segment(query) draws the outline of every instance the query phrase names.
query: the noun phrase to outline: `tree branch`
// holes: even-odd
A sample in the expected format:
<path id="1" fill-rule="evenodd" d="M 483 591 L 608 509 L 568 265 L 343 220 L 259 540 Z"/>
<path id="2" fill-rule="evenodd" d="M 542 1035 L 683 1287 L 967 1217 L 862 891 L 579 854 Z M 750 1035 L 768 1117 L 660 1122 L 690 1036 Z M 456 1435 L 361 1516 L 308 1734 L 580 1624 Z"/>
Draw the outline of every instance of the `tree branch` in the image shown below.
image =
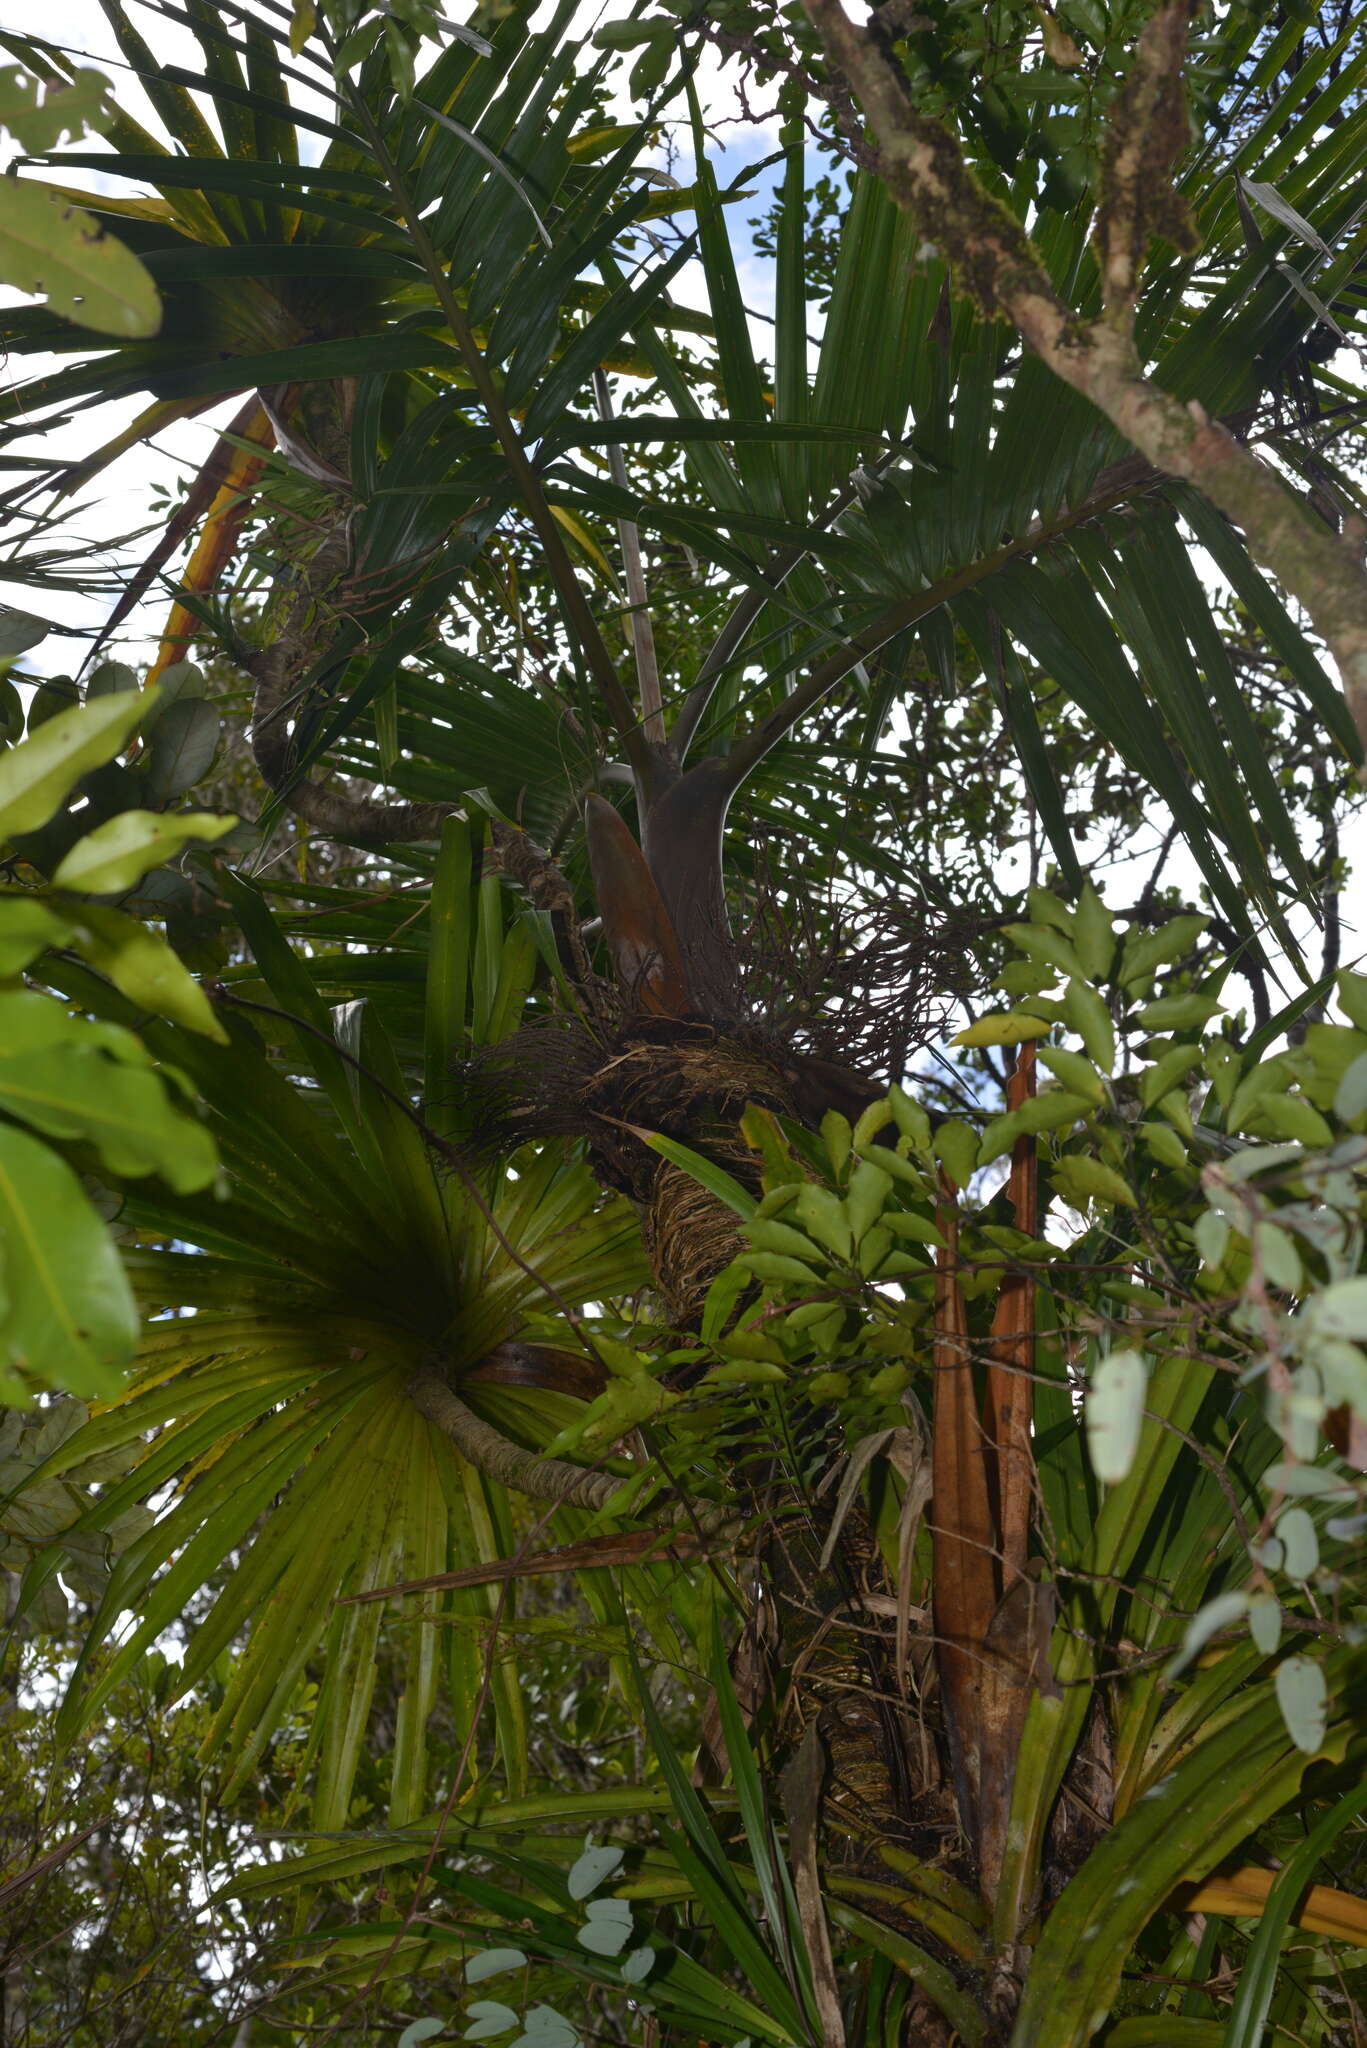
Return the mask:
<path id="1" fill-rule="evenodd" d="M 857 94 L 880 144 L 879 173 L 895 200 L 914 215 L 924 235 L 945 253 L 963 286 L 990 316 L 1005 316 L 1052 371 L 1088 398 L 1155 466 L 1194 483 L 1245 534 L 1251 551 L 1303 606 L 1337 662 L 1351 713 L 1367 747 L 1367 585 L 1360 542 L 1346 546 L 1252 453 L 1194 403 L 1185 404 L 1145 375 L 1131 338 L 1129 314 L 1150 233 L 1175 231 L 1177 202 L 1169 176 L 1178 148 L 1171 110 L 1179 100 L 1190 0 L 1160 4 L 1141 37 L 1130 79 L 1116 104 L 1105 151 L 1108 177 L 1097 233 L 1107 306 L 1100 319 L 1089 323 L 1062 300 L 1019 221 L 977 183 L 952 133 L 915 109 L 904 76 L 870 35 L 848 20 L 840 0 L 803 0 L 832 60 Z"/>
<path id="2" fill-rule="evenodd" d="M 470 1409 L 433 1367 L 428 1366 L 413 1372 L 407 1383 L 407 1393 L 419 1411 L 453 1441 L 467 1461 L 488 1478 L 538 1501 L 598 1511 L 619 1491 L 623 1481 L 610 1475 L 590 1473 L 563 1460 L 539 1456 L 512 1443 Z"/>

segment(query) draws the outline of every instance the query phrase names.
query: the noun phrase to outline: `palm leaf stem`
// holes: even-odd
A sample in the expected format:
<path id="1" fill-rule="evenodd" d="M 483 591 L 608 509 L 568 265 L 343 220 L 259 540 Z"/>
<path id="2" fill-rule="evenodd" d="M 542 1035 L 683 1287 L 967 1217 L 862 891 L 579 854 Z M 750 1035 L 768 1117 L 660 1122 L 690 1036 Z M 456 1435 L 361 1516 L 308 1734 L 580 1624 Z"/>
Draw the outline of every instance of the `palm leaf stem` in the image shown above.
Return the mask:
<path id="1" fill-rule="evenodd" d="M 396 203 L 447 324 L 501 446 L 547 559 L 547 564 L 578 641 L 646 800 L 657 775 L 658 762 L 623 686 L 615 664 L 589 608 L 542 485 L 526 455 L 510 415 L 504 407 L 473 332 L 371 111 L 354 87 L 348 95 Z"/>
<path id="2" fill-rule="evenodd" d="M 665 737 L 659 667 L 648 603 L 648 591 L 643 567 L 638 524 L 622 517 L 617 523 L 630 611 L 630 630 L 637 671 L 643 734 L 653 747 L 664 748 Z M 624 491 L 630 487 L 621 445 L 612 443 L 608 450 L 610 472 L 616 485 Z M 600 369 L 594 372 L 595 393 L 601 417 L 608 423 L 612 419 L 611 399 L 606 374 Z"/>

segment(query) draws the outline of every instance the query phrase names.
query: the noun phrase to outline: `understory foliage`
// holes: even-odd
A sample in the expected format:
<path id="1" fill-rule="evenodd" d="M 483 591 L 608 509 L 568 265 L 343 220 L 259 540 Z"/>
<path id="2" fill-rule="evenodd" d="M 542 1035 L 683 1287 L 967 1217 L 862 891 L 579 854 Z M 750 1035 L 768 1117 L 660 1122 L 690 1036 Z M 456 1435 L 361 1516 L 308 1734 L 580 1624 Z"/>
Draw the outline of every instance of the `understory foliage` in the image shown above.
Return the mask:
<path id="1" fill-rule="evenodd" d="M 840 10 L 677 0 L 586 30 L 574 7 L 276 4 L 100 0 L 139 101 L 40 35 L 5 33 L 0 273 L 33 301 L 7 309 L 0 690 L 0 1564 L 6 1596 L 0 1756 L 0 2042 L 6 2048 L 469 2040 L 502 2047 L 1358 2048 L 1366 2036 L 1367 980 L 1346 849 L 1360 820 L 1367 649 L 1360 449 L 1367 42 L 1346 8 L 892 0 L 857 28 Z M 118 464 L 195 431 L 199 468 L 131 509 Z"/>

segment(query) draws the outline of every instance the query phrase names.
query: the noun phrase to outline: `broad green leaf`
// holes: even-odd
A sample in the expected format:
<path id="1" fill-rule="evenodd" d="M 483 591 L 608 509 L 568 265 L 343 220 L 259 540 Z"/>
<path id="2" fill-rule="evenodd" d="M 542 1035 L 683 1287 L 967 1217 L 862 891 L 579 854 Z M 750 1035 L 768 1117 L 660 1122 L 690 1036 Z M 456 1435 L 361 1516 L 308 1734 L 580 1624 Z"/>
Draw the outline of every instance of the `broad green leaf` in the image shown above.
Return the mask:
<path id="1" fill-rule="evenodd" d="M 589 1845 L 582 1853 L 571 1868 L 567 1880 L 567 1886 L 571 1900 L 580 1901 L 586 1898 L 618 1868 L 623 1859 L 624 1851 L 617 1847 Z"/>
<path id="2" fill-rule="evenodd" d="M 986 1165 L 1008 1151 L 1021 1135 L 1037 1135 L 1070 1127 L 1087 1116 L 1094 1103 L 1087 1097 L 1062 1090 L 1049 1090 L 1024 1103 L 1017 1109 L 990 1121 L 984 1131 L 978 1157 L 978 1165 Z"/>
<path id="3" fill-rule="evenodd" d="M 963 1120 L 955 1118 L 947 1121 L 935 1131 L 932 1141 L 934 1155 L 954 1183 L 960 1188 L 967 1187 L 975 1170 L 979 1145 L 979 1135 Z"/>
<path id="4" fill-rule="evenodd" d="M 1289 1578 L 1304 1582 L 1313 1575 L 1319 1564 L 1319 1546 L 1315 1526 L 1306 1508 L 1294 1506 L 1285 1510 L 1277 1520 L 1276 1535 L 1283 1547 L 1283 1568 Z"/>
<path id="5" fill-rule="evenodd" d="M 1276 1652 L 1281 1636 L 1281 1605 L 1273 1594 L 1263 1593 L 1250 1596 L 1247 1605 L 1247 1620 L 1250 1634 L 1258 1648 L 1266 1657 Z"/>
<path id="6" fill-rule="evenodd" d="M 745 1231 L 745 1238 L 758 1250 L 806 1262 L 818 1268 L 825 1263 L 825 1255 L 810 1237 L 776 1218 L 756 1218 L 749 1219 Z"/>
<path id="7" fill-rule="evenodd" d="M 192 1192 L 212 1184 L 218 1166 L 214 1145 L 205 1126 L 172 1107 L 164 1085 L 154 1072 L 121 1065 L 66 1047 L 28 1054 L 19 1060 L 0 1059 L 0 1103 L 13 1115 L 56 1138 L 86 1141 L 95 1147 L 106 1168 L 117 1177 L 139 1177 L 155 1173 L 180 1192 Z"/>
<path id="8" fill-rule="evenodd" d="M 1275 1681 L 1276 1696 L 1289 1734 L 1298 1749 L 1308 1754 L 1316 1754 L 1323 1746 L 1327 1727 L 1328 1689 L 1323 1665 L 1302 1656 L 1290 1656 L 1277 1666 Z"/>
<path id="9" fill-rule="evenodd" d="M 71 928 L 71 920 L 36 896 L 14 891 L 0 893 L 0 979 L 19 973 L 43 950 L 64 942 Z"/>
<path id="10" fill-rule="evenodd" d="M 1138 1021 L 1146 1030 L 1155 1032 L 1204 1026 L 1221 1007 L 1221 998 L 1192 992 L 1161 998 L 1144 1006 L 1138 1013 Z"/>
<path id="11" fill-rule="evenodd" d="M 632 1930 L 632 1911 L 628 1901 L 612 1897 L 590 1899 L 587 1908 L 588 1919 L 576 1934 L 576 1940 L 593 1954 L 608 1956 L 617 1955 L 630 1939 Z"/>
<path id="12" fill-rule="evenodd" d="M 420 2044 L 433 2040 L 438 2035 L 446 2031 L 446 2023 L 444 2019 L 428 2017 L 413 2021 L 403 2029 L 398 2041 L 397 2048 L 420 2048 Z"/>
<path id="13" fill-rule="evenodd" d="M 1158 967 L 1178 958 L 1192 947 L 1209 925 L 1209 917 L 1189 914 L 1176 917 L 1150 933 L 1133 929 L 1125 941 L 1119 974 L 1121 984 L 1127 987 L 1152 974 Z"/>
<path id="14" fill-rule="evenodd" d="M 464 2039 L 479 2041 L 489 2039 L 520 2026 L 520 2017 L 514 2009 L 493 1999 L 472 2001 L 466 2009 L 466 2017 L 469 2022 L 464 2031 Z"/>
<path id="15" fill-rule="evenodd" d="M 1317 1294 L 1307 1312 L 1317 1333 L 1355 1340 L 1367 1340 L 1367 1275 L 1361 1275 L 1350 1279 L 1336 1281 Z"/>
<path id="16" fill-rule="evenodd" d="M 1114 1205 L 1134 1206 L 1136 1197 L 1120 1174 L 1100 1160 L 1082 1154 L 1072 1154 L 1058 1161 L 1050 1170 L 1050 1177 L 1056 1191 L 1074 1207 L 1082 1208 L 1093 1201 Z"/>
<path id="17" fill-rule="evenodd" d="M 167 706 L 151 731 L 148 788 L 154 798 L 167 803 L 190 789 L 207 774 L 218 748 L 222 722 L 216 707 L 205 699 L 182 696 Z"/>
<path id="18" fill-rule="evenodd" d="M 1094 1473 L 1104 1484 L 1115 1485 L 1125 1478 L 1130 1470 L 1139 1441 L 1148 1376 L 1145 1358 L 1132 1348 L 1110 1352 L 1095 1366 L 1087 1393 L 1085 1415 L 1088 1448 Z"/>
<path id="19" fill-rule="evenodd" d="M 75 70 L 67 83 L 48 80 L 40 93 L 40 79 L 14 65 L 0 69 L 0 126 L 8 128 L 30 154 L 48 153 L 67 138 L 78 140 L 88 130 L 103 131 L 110 123 L 110 79 L 102 72 L 88 68 Z"/>
<path id="20" fill-rule="evenodd" d="M 1362 1053 L 1347 1067 L 1337 1085 L 1333 1106 L 1335 1116 L 1345 1123 L 1353 1123 L 1367 1111 L 1367 1053 Z"/>
<path id="21" fill-rule="evenodd" d="M 1062 1001 L 1063 1012 L 1067 1023 L 1081 1038 L 1088 1055 L 1102 1073 L 1108 1076 L 1113 1072 L 1116 1055 L 1115 1027 L 1101 995 L 1085 981 L 1071 979 L 1067 984 Z"/>
<path id="22" fill-rule="evenodd" d="M 464 1978 L 467 1983 L 480 1983 L 492 1977 L 526 1965 L 527 1957 L 521 1949 L 510 1947 L 496 1947 L 482 1951 L 466 1960 L 464 1967 Z"/>
<path id="23" fill-rule="evenodd" d="M 8 659 L 25 652 L 41 642 L 51 630 L 51 622 L 4 604 L 0 609 L 0 659 Z"/>
<path id="24" fill-rule="evenodd" d="M 82 775 L 117 755 L 139 722 L 157 705 L 156 692 L 148 689 L 135 697 L 114 696 L 55 714 L 18 746 L 0 756 L 0 832 L 9 837 L 37 830 L 53 816 Z"/>
<path id="25" fill-rule="evenodd" d="M 82 326 L 122 337 L 145 337 L 157 334 L 163 318 L 160 297 L 149 273 L 127 245 L 109 233 L 95 217 L 50 187 L 20 178 L 8 178 L 0 216 L 0 281 L 23 292 L 45 296 L 53 311 Z"/>
<path id="26" fill-rule="evenodd" d="M 900 1133 L 915 1149 L 925 1150 L 929 1148 L 931 1135 L 929 1121 L 926 1110 L 895 1083 L 890 1089 L 888 1099 Z"/>
<path id="27" fill-rule="evenodd" d="M 149 869 L 175 856 L 191 841 L 211 842 L 224 836 L 237 822 L 236 817 L 219 817 L 206 813 L 189 813 L 171 816 L 133 809 L 110 818 L 75 844 L 63 859 L 53 877 L 56 886 L 98 894 L 111 894 L 129 890 Z"/>
<path id="28" fill-rule="evenodd" d="M 81 907 L 80 924 L 74 929 L 71 943 L 86 961 L 103 974 L 131 1001 L 149 1011 L 226 1045 L 229 1041 L 201 986 L 194 980 L 165 939 L 134 918 L 110 906 L 86 904 Z"/>
<path id="29" fill-rule="evenodd" d="M 1164 1676 L 1168 1683 L 1181 1673 L 1199 1654 L 1211 1638 L 1246 1615 L 1249 1608 L 1248 1596 L 1240 1590 L 1230 1590 L 1205 1603 L 1186 1625 L 1178 1653 L 1165 1668 Z"/>
<path id="30" fill-rule="evenodd" d="M 1100 1104 L 1104 1098 L 1104 1083 L 1089 1059 L 1081 1053 L 1053 1046 L 1042 1045 L 1037 1048 L 1039 1060 L 1063 1083 L 1065 1088 L 1095 1104 Z"/>
<path id="31" fill-rule="evenodd" d="M 109 1399 L 115 1394 L 137 1343 L 138 1313 L 116 1250 L 70 1167 L 40 1141 L 6 1123 L 0 1125 L 0 1355 L 11 1374 L 16 1369 L 84 1398 Z M 21 1397 L 23 1387 L 10 1380 L 8 1398 Z"/>
<path id="32" fill-rule="evenodd" d="M 106 695 L 126 693 L 137 690 L 139 683 L 137 672 L 126 664 L 114 661 L 100 663 L 91 675 L 86 690 L 87 702 Z M 163 690 L 160 694 L 163 701 L 168 701 Z"/>
<path id="33" fill-rule="evenodd" d="M 1025 1011 L 1012 1010 L 983 1017 L 957 1034 L 950 1042 L 955 1045 L 970 1047 L 1012 1044 L 1045 1036 L 1051 1027 L 1050 1021 Z"/>

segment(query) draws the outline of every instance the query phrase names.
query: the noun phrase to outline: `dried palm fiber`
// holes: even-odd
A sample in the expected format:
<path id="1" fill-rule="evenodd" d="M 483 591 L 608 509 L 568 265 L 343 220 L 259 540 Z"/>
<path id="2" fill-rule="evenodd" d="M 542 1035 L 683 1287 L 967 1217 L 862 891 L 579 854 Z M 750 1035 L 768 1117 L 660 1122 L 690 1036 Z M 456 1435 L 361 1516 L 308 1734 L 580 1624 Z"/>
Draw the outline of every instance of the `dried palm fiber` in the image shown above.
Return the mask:
<path id="1" fill-rule="evenodd" d="M 684 1329 L 696 1325 L 709 1284 L 739 1249 L 735 1216 L 722 1201 L 644 1142 L 644 1133 L 679 1139 L 757 1191 L 756 1161 L 738 1132 L 739 1119 L 751 1101 L 791 1116 L 796 1108 L 785 1070 L 792 1056 L 782 1042 L 756 1026 L 725 1030 L 701 1021 L 637 1016 L 597 1030 L 577 1018 L 529 1026 L 479 1056 L 462 1071 L 472 1148 L 489 1152 L 534 1137 L 566 1136 L 586 1139 L 601 1179 L 626 1193 L 636 1205 L 658 1289 L 670 1320 Z"/>
<path id="2" fill-rule="evenodd" d="M 773 1532 L 763 1552 L 764 1580 L 777 1608 L 779 1657 L 787 1669 L 788 1691 L 779 1716 L 795 1743 L 815 1716 L 830 1762 L 826 1798 L 853 1840 L 900 1833 L 913 1791 L 904 1766 L 905 1746 L 886 1692 L 885 1645 L 855 1631 L 866 1619 L 862 1595 L 889 1591 L 885 1565 L 863 1508 L 849 1512 L 827 1562 L 822 1561 L 831 1508 L 816 1503 L 810 1520 Z"/>
<path id="3" fill-rule="evenodd" d="M 670 1321 L 680 1328 L 691 1328 L 700 1317 L 710 1284 L 741 1248 L 734 1213 L 688 1173 L 668 1162 L 660 1162 L 641 1218 L 643 1238 L 657 1288 Z"/>

